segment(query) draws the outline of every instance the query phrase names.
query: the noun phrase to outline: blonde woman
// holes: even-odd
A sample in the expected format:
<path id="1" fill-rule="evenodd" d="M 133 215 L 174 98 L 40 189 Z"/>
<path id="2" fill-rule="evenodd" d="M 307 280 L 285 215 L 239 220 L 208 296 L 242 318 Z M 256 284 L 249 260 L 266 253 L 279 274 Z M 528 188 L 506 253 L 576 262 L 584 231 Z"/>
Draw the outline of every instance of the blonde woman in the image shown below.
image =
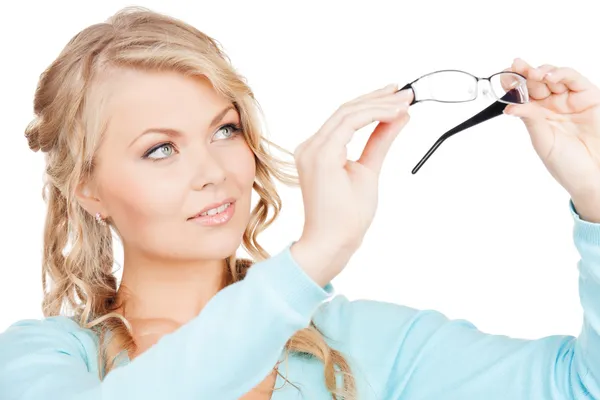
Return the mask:
<path id="1" fill-rule="evenodd" d="M 335 295 L 329 282 L 340 273 L 358 247 L 376 212 L 379 169 L 392 142 L 408 120 L 407 110 L 413 94 L 389 85 L 343 104 L 294 154 L 305 208 L 304 231 L 272 257 L 257 243 L 257 235 L 275 219 L 281 206 L 273 181 L 295 182 L 291 170 L 268 154 L 253 93 L 232 67 L 214 40 L 185 23 L 147 10 L 128 9 L 77 34 L 40 78 L 34 102 L 36 118 L 25 131 L 30 148 L 47 154 L 47 214 L 43 252 L 44 320 L 19 320 L 0 336 L 0 398 L 4 400 L 47 399 L 222 399 L 330 399 L 600 399 L 600 90 L 570 68 L 534 67 L 516 59 L 511 69 L 527 77 L 532 102 L 507 109 L 525 121 L 535 149 L 551 173 L 570 195 L 576 245 L 580 253 L 580 288 L 585 320 L 580 337 L 556 336 L 529 341 L 484 334 L 467 322 L 450 320 L 439 313 L 372 301 L 353 301 Z M 347 161 L 345 147 L 357 129 L 379 120 L 358 162 Z M 113 276 L 113 231 L 124 245 L 123 277 L 119 285 Z M 251 254 L 253 261 L 234 258 L 240 244 Z M 251 192 L 259 194 L 258 204 L 251 209 Z"/>

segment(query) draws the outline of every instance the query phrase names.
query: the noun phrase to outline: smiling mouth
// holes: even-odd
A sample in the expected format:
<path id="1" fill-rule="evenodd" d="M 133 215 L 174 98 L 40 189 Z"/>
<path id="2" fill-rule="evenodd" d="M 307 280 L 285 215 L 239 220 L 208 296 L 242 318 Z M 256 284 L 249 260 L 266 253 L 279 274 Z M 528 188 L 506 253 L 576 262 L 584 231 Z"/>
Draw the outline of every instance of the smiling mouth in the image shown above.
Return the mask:
<path id="1" fill-rule="evenodd" d="M 204 209 L 200 212 L 187 219 L 189 220 L 197 218 L 208 217 L 218 215 L 224 213 L 228 209 L 234 204 L 235 200 L 231 199 L 228 199 L 223 202 L 216 204 L 211 205 Z"/>
<path id="2" fill-rule="evenodd" d="M 228 202 L 218 207 L 210 209 L 197 215 L 196 216 L 196 217 L 209 216 L 216 215 L 221 213 L 231 206 L 231 203 Z"/>

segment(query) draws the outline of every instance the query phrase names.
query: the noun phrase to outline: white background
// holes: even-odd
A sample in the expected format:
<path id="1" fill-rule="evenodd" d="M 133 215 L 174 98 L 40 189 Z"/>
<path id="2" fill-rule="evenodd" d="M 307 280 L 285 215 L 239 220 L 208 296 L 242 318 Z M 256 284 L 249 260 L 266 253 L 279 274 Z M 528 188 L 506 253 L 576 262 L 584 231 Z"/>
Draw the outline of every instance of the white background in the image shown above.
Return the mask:
<path id="1" fill-rule="evenodd" d="M 412 107 L 412 119 L 390 151 L 382 175 L 380 208 L 363 246 L 345 271 L 334 281 L 337 291 L 352 299 L 368 298 L 441 311 L 450 317 L 468 319 L 485 332 L 528 338 L 557 334 L 578 334 L 582 315 L 577 290 L 577 255 L 572 240 L 572 222 L 568 208 L 568 195 L 548 174 L 531 147 L 526 129 L 517 118 L 503 116 L 457 135 L 446 142 L 415 176 L 410 171 L 439 135 L 490 103 L 485 99 L 471 104 L 451 105 L 428 103 Z M 484 77 L 508 67 L 516 56 L 536 65 L 547 63 L 576 68 L 600 84 L 596 21 L 591 2 L 570 1 L 559 6 L 543 1 L 468 2 L 464 1 L 368 1 L 355 3 L 305 1 L 296 3 L 238 2 L 173 2 L 140 0 L 137 4 L 184 19 L 219 40 L 240 72 L 246 76 L 264 109 L 271 139 L 291 150 L 318 128 L 341 103 L 391 82 L 403 84 L 423 74 L 442 68 L 459 68 Z M 0 332 L 17 319 L 41 318 L 41 241 L 45 210 L 41 197 L 43 155 L 29 151 L 23 132 L 32 115 L 32 100 L 37 78 L 74 34 L 89 24 L 101 22 L 129 2 L 114 1 L 90 2 L 49 2 L 17 1 L 2 6 L 0 79 L 2 86 L 0 100 L 2 151 L 0 159 L 0 255 Z M 303 222 L 300 191 L 281 187 L 284 204 L 283 216 L 261 239 L 272 254 L 299 236 Z M 349 148 L 353 158 L 358 156 L 372 126 L 360 132 Z"/>

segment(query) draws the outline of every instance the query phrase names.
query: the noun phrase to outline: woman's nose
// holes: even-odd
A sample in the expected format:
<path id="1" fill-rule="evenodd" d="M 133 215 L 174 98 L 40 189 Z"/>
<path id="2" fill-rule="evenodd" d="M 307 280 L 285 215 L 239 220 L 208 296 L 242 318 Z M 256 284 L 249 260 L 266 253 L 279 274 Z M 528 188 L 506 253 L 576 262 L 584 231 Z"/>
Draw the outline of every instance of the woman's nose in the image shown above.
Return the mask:
<path id="1" fill-rule="evenodd" d="M 217 185 L 226 180 L 226 170 L 223 166 L 221 160 L 213 155 L 208 151 L 204 150 L 194 164 L 193 167 L 195 172 L 194 174 L 193 187 L 197 190 L 201 189 L 208 185 Z"/>

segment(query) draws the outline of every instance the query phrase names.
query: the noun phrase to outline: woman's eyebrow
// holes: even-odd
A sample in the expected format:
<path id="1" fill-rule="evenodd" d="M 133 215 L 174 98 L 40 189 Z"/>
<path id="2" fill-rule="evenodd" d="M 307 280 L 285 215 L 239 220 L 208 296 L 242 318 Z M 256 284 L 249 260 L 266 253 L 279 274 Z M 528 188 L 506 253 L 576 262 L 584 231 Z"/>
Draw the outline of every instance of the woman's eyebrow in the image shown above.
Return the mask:
<path id="1" fill-rule="evenodd" d="M 233 105 L 229 105 L 216 115 L 212 121 L 210 125 L 210 127 L 213 127 L 221 121 L 227 114 L 230 110 L 236 110 L 236 109 Z"/>
<path id="2" fill-rule="evenodd" d="M 130 147 L 140 138 L 147 134 L 152 133 L 161 133 L 167 135 L 171 137 L 182 137 L 183 133 L 175 129 L 169 128 L 153 127 L 155 128 L 147 128 L 130 143 Z M 213 127 L 217 124 L 226 116 L 229 111 L 237 109 L 233 105 L 229 105 L 218 113 L 213 119 L 209 127 Z"/>

